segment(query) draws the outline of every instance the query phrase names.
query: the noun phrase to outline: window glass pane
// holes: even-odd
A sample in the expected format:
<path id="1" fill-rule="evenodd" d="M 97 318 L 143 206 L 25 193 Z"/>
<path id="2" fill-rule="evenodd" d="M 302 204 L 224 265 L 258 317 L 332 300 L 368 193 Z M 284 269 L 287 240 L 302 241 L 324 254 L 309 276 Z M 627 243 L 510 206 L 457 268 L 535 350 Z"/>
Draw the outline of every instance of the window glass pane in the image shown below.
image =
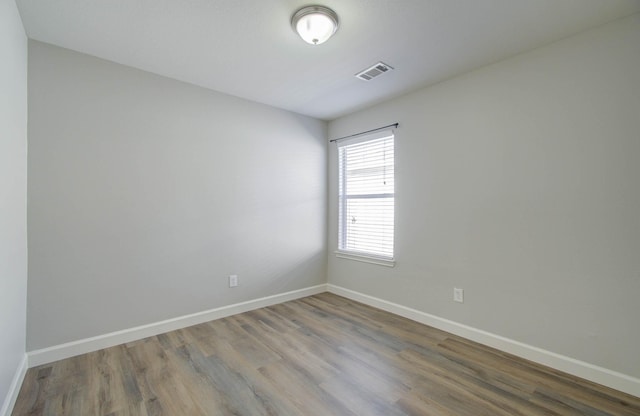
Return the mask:
<path id="1" fill-rule="evenodd" d="M 346 219 L 347 223 L 344 250 L 350 250 L 374 254 L 393 258 L 394 198 L 377 198 L 375 199 L 347 199 L 346 208 Z"/>

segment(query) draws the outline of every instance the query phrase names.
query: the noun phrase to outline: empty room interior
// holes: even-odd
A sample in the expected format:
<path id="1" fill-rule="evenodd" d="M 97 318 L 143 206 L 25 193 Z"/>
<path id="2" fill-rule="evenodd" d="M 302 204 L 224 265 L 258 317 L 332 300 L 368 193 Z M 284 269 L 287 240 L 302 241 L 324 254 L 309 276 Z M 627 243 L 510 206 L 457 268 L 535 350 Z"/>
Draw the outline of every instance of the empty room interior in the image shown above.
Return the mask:
<path id="1" fill-rule="evenodd" d="M 132 0 L 90 1 L 0 0 L 0 415 L 640 415 L 640 0 L 323 0 L 313 4 L 302 0 Z"/>

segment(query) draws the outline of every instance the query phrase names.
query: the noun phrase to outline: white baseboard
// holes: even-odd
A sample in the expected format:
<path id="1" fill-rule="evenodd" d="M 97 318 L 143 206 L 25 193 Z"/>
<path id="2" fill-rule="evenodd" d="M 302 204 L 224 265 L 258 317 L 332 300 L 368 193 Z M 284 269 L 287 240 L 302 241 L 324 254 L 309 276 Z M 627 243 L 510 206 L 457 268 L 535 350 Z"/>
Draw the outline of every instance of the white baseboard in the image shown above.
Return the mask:
<path id="1" fill-rule="evenodd" d="M 452 321 L 398 304 L 338 286 L 330 284 L 322 284 L 316 286 L 252 300 L 124 330 L 28 352 L 17 371 L 6 399 L 0 412 L 0 416 L 8 416 L 14 404 L 28 366 L 32 367 L 160 334 L 166 332 L 292 300 L 320 293 L 327 291 L 457 335 L 523 358 L 603 385 L 635 396 L 640 398 L 640 379 L 588 363 Z"/>
<path id="2" fill-rule="evenodd" d="M 328 291 L 325 284 L 306 288 L 234 304 L 158 322 L 63 344 L 28 352 L 28 358 L 29 368 L 63 359 L 133 341 L 217 319 L 308 296 Z"/>
<path id="3" fill-rule="evenodd" d="M 15 373 L 7 393 L 0 409 L 0 416 L 10 416 L 12 412 L 22 385 L 25 376 L 28 368 L 28 359 L 27 354 L 24 354 L 22 359 Z"/>
<path id="4" fill-rule="evenodd" d="M 327 288 L 329 292 L 375 307 L 465 338 L 567 373 L 635 396 L 640 398 L 640 379 L 536 347 L 478 329 L 452 321 L 417 310 L 335 285 L 328 284 Z"/>

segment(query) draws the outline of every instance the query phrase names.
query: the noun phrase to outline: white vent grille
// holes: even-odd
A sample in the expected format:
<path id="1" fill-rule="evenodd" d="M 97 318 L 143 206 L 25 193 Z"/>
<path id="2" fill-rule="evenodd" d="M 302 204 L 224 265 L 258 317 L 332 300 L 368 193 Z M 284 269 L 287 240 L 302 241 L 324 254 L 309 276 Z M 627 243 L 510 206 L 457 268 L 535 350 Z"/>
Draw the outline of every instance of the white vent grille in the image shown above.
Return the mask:
<path id="1" fill-rule="evenodd" d="M 361 80 L 368 81 L 393 69 L 392 67 L 382 62 L 378 62 L 372 66 L 354 75 Z"/>

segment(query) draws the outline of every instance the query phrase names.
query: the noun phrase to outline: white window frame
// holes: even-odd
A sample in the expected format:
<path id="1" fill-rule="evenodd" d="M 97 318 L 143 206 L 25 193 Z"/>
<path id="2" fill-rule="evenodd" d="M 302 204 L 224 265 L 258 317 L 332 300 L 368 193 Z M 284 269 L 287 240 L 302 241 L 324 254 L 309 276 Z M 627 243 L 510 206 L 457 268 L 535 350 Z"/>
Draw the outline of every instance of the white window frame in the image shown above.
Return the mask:
<path id="1" fill-rule="evenodd" d="M 335 251 L 336 257 L 360 261 L 390 267 L 395 267 L 395 241 L 392 241 L 393 247 L 393 252 L 392 256 L 385 256 L 365 251 L 357 251 L 345 249 L 346 227 L 346 216 L 342 214 L 346 211 L 347 197 L 340 194 L 340 189 L 346 189 L 346 177 L 340 173 L 347 167 L 340 165 L 340 148 L 392 136 L 394 141 L 394 150 L 395 148 L 395 132 L 392 128 L 348 139 L 344 139 L 337 143 L 338 163 L 338 181 L 343 180 L 342 184 L 338 183 L 338 249 Z M 380 198 L 393 196 L 394 214 L 395 217 L 395 183 L 393 193 L 362 195 L 358 198 Z M 395 219 L 394 217 L 393 231 L 393 239 L 395 239 Z M 395 169 L 395 156 L 394 158 L 394 171 Z M 341 237 L 344 239 L 340 242 Z"/>

